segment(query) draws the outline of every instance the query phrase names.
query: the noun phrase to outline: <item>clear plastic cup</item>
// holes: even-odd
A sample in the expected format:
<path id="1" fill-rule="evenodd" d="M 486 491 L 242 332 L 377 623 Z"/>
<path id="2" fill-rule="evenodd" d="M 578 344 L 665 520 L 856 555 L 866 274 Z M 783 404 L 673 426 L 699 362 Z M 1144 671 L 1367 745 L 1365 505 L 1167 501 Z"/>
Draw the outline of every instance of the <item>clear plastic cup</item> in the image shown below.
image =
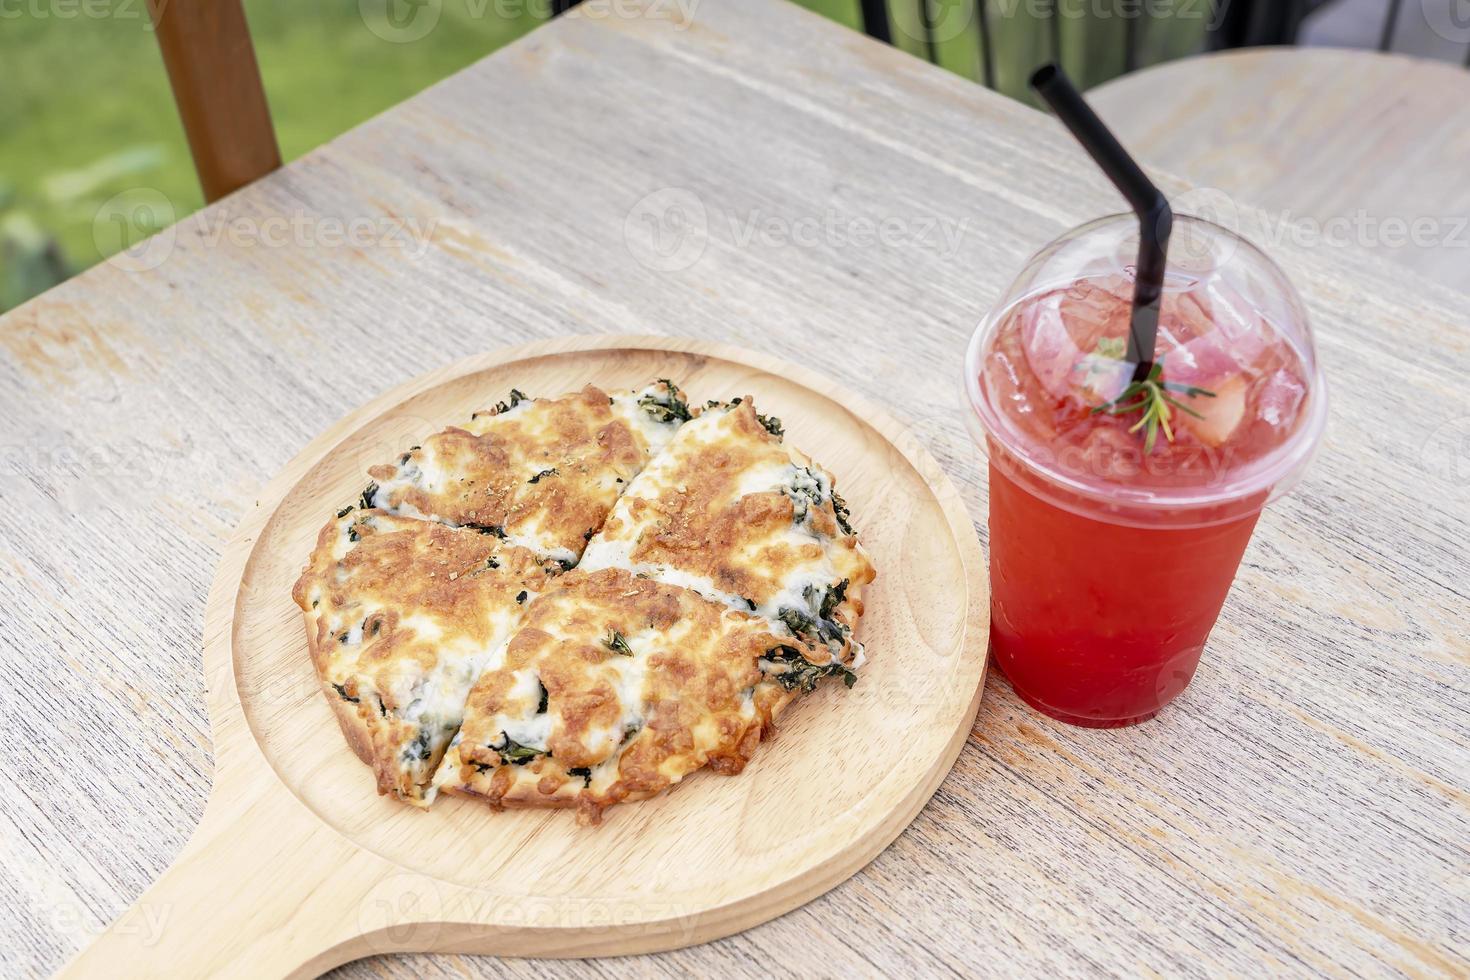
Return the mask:
<path id="1" fill-rule="evenodd" d="M 1126 396 L 1136 366 L 1124 361 L 1138 240 L 1137 217 L 1117 214 L 1074 229 L 1036 254 L 972 339 L 965 361 L 968 422 L 989 460 L 992 654 L 1022 699 L 1053 718 L 1088 727 L 1118 727 L 1146 721 L 1184 690 L 1194 673 L 1262 508 L 1297 482 L 1319 444 L 1326 420 L 1326 392 L 1303 302 L 1279 268 L 1259 250 L 1224 228 L 1196 218 L 1176 217 L 1160 318 L 1155 386 Z M 1142 406 L 1154 407 L 1152 425 Z"/>

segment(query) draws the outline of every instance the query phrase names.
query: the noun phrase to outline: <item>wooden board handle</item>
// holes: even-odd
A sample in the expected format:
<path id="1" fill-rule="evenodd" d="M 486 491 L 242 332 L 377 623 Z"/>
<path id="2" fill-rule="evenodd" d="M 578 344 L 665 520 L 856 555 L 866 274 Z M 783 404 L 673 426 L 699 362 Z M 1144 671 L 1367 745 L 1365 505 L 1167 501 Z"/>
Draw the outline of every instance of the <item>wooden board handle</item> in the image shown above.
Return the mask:
<path id="1" fill-rule="evenodd" d="M 253 976 L 313 976 L 370 950 L 355 948 L 363 930 L 360 925 L 362 893 L 331 880 L 354 849 L 324 827 L 287 793 L 272 793 L 255 803 L 236 807 L 220 800 L 217 786 L 200 826 L 177 859 L 142 896 L 57 975 L 67 977 Z"/>

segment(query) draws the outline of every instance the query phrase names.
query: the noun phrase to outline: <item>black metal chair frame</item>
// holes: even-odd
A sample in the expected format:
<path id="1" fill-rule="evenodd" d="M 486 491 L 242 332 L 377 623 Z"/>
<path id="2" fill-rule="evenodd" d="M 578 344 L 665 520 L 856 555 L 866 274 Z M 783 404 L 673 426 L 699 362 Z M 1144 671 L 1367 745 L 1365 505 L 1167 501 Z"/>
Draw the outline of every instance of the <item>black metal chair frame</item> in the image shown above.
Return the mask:
<path id="1" fill-rule="evenodd" d="M 1219 0 L 1220 5 L 1208 27 L 1207 49 L 1218 50 L 1255 46 L 1295 44 L 1304 19 L 1317 10 L 1337 0 Z M 992 90 L 996 86 L 989 6 L 990 0 L 975 0 L 981 50 L 982 82 Z M 859 0 L 864 31 L 873 38 L 891 44 L 893 40 L 887 0 Z M 1124 69 L 1131 72 L 1139 67 L 1138 55 L 1146 21 L 1142 15 L 1125 19 Z M 933 0 L 917 0 L 924 33 L 925 52 L 930 62 L 938 62 Z M 1390 51 L 1400 22 L 1402 0 L 1386 0 L 1387 8 L 1378 46 L 1381 51 Z M 1052 58 L 1060 61 L 1062 41 L 1061 21 L 1056 0 L 1045 0 L 1049 9 L 1049 34 Z M 550 0 L 554 16 L 573 8 L 581 0 Z M 1470 50 L 1465 61 L 1470 67 Z"/>
<path id="2" fill-rule="evenodd" d="M 1208 26 L 1207 50 L 1219 50 L 1256 46 L 1296 44 L 1302 24 L 1310 14 L 1337 0 L 1219 0 L 1220 5 Z M 990 0 L 975 0 L 983 67 L 983 81 L 990 89 L 995 87 L 992 41 L 988 7 Z M 865 32 L 879 40 L 892 44 L 887 0 L 860 0 Z M 1147 25 L 1143 15 L 1125 19 L 1125 71 L 1138 69 L 1140 44 Z M 1402 0 L 1386 0 L 1387 7 L 1379 41 L 1379 51 L 1390 51 L 1400 23 Z M 937 62 L 934 35 L 933 0 L 918 0 L 929 60 Z M 1060 59 L 1062 31 L 1056 0 L 1046 0 L 1049 11 L 1051 50 L 1053 59 Z M 1470 50 L 1465 63 L 1470 67 Z"/>

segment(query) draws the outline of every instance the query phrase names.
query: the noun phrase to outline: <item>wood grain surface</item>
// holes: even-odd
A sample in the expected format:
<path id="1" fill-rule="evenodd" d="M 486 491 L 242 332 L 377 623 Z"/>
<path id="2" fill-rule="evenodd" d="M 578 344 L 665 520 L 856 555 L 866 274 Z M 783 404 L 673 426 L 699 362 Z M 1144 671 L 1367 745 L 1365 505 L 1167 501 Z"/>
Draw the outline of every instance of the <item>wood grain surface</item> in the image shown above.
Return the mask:
<path id="1" fill-rule="evenodd" d="M 795 360 L 869 393 L 915 430 L 958 485 L 984 539 L 984 473 L 960 416 L 958 371 L 967 337 L 1031 251 L 1072 225 L 1123 205 L 1056 125 L 1037 113 L 775 0 L 704 0 L 692 20 L 574 14 L 551 25 L 0 321 L 0 540 L 3 544 L 0 767 L 10 788 L 0 801 L 0 965 L 5 973 L 46 973 L 89 940 L 171 862 L 200 818 L 212 768 L 200 651 L 205 592 L 224 545 L 265 481 L 348 409 L 416 374 L 504 344 L 592 331 L 648 331 L 723 340 Z M 1325 447 L 1302 487 L 1265 514 L 1193 686 L 1154 722 L 1118 733 L 1071 730 L 1024 709 L 994 672 L 967 748 L 926 810 L 872 865 L 822 898 L 748 933 L 674 953 L 577 963 L 449 957 L 378 958 L 344 967 L 347 976 L 430 976 L 1216 973 L 1464 975 L 1468 967 L 1470 580 L 1470 299 L 1351 249 L 1312 248 L 1245 226 L 1304 290 L 1334 399 Z M 323 233 L 354 220 L 403 233 L 347 241 Z"/>
<path id="2" fill-rule="evenodd" d="M 982 556 L 956 489 L 922 445 L 883 409 L 806 368 L 706 340 L 593 334 L 487 352 L 409 382 L 362 407 L 324 432 L 271 481 L 226 548 L 206 608 L 204 655 L 215 760 L 213 784 L 201 825 L 178 860 L 64 971 L 67 977 L 306 976 L 373 953 L 447 951 L 566 957 L 638 953 L 702 943 L 762 923 L 821 894 L 865 865 L 908 825 L 947 774 L 968 736 L 984 686 L 990 598 Z M 476 801 L 441 797 L 428 814 L 377 795 L 376 782 L 343 740 L 308 656 L 291 588 L 324 523 L 361 492 L 368 467 L 502 399 L 514 388 L 558 394 L 591 383 L 609 392 L 640 387 L 659 376 L 675 382 L 692 401 L 752 396 L 763 411 L 783 420 L 789 444 L 816 445 L 852 510 L 853 521 L 883 581 L 868 587 L 859 635 L 871 653 L 855 688 L 824 685 L 782 714 L 778 733 L 735 780 L 695 776 L 659 798 L 613 809 L 599 827 L 579 827 L 570 813 L 542 810 L 491 811 Z M 210 900 L 224 889 L 234 896 L 222 906 Z"/>
<path id="3" fill-rule="evenodd" d="M 1460 66 L 1395 54 L 1319 48 L 1274 47 L 1211 54 L 1174 61 L 1110 81 L 1088 93 L 1093 105 L 1134 152 L 1204 187 L 1268 210 L 1272 220 L 1297 223 L 1301 233 L 1321 240 L 1325 247 L 1359 247 L 1453 288 L 1470 292 L 1470 183 L 1464 176 L 1470 155 L 1470 72 Z"/>

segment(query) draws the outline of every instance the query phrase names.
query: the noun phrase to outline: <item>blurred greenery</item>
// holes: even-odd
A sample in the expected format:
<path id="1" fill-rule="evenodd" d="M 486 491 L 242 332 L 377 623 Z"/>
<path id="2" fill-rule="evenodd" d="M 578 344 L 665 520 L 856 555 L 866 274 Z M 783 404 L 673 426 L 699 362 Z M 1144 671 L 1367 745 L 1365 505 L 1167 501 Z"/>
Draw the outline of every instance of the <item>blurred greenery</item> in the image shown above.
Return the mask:
<path id="1" fill-rule="evenodd" d="M 9 308 L 128 243 L 96 227 L 100 209 L 115 196 L 146 188 L 170 202 L 177 218 L 202 206 L 202 197 L 142 0 L 32 0 L 0 11 L 0 58 L 5 82 L 0 105 L 0 309 Z M 439 22 L 425 38 L 398 44 L 370 30 L 375 13 L 396 0 L 244 0 L 282 154 L 288 161 L 515 39 L 541 22 L 548 0 L 443 0 Z M 990 0 L 997 77 L 1003 92 L 1025 98 L 1024 77 L 1050 51 L 1046 24 L 1034 12 L 1038 0 Z M 1122 20 L 1062 17 L 1068 68 L 1086 85 L 1121 72 Z M 979 33 L 973 0 L 928 0 L 938 63 L 972 79 L 981 77 Z M 1197 48 L 1203 25 L 1165 22 L 1147 25 L 1145 64 Z M 894 43 L 923 58 L 927 54 L 918 0 L 889 0 Z M 795 0 L 805 6 L 853 28 L 861 28 L 859 0 Z"/>
<path id="2" fill-rule="evenodd" d="M 145 186 L 160 192 L 180 218 L 203 205 L 202 197 L 144 4 L 139 0 L 105 0 L 84 4 L 35 0 L 3 13 L 0 27 L 0 62 L 4 67 L 4 98 L 0 98 L 0 186 L 10 190 L 0 201 L 0 306 L 7 308 L 52 283 L 59 263 L 74 273 L 105 257 L 99 245 L 117 247 L 116 235 L 94 234 L 94 219 L 105 200 L 132 187 Z M 479 0 L 444 0 L 439 23 L 428 37 L 414 43 L 393 43 L 372 33 L 355 0 L 246 0 L 246 9 L 283 157 L 297 156 L 507 43 L 538 24 L 538 2 L 489 4 Z"/>

